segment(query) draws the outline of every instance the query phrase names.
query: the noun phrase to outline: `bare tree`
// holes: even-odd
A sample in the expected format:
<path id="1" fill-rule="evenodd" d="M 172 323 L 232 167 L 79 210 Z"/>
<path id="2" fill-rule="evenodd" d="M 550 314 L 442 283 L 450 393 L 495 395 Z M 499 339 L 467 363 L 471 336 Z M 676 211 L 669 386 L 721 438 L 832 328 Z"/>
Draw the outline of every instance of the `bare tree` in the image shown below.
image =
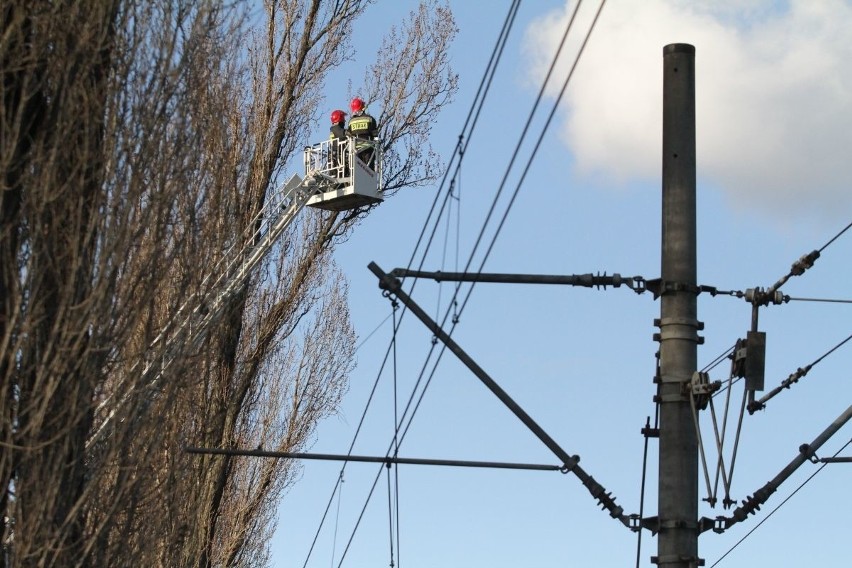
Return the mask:
<path id="1" fill-rule="evenodd" d="M 108 2 L 7 4 L 3 11 L 0 57 L 3 77 L 2 153 L 3 191 L 0 206 L 0 372 L 2 409 L 0 472 L 3 488 L 5 565 L 202 566 L 265 565 L 276 500 L 299 473 L 294 463 L 184 454 L 184 444 L 296 451 L 309 443 L 317 421 L 336 410 L 353 364 L 354 335 L 348 316 L 345 280 L 332 261 L 333 246 L 367 211 L 338 214 L 307 211 L 288 229 L 270 260 L 245 283 L 200 349 L 177 341 L 167 346 L 172 362 L 155 383 L 139 372 L 164 350 L 151 348 L 180 307 L 207 294 L 217 262 L 230 250 L 251 245 L 258 216 L 292 156 L 304 146 L 319 114 L 326 73 L 352 56 L 345 31 L 367 6 L 368 0 L 292 0 L 264 3 L 264 15 L 249 12 L 250 6 L 176 0 L 154 3 L 116 0 Z M 401 29 L 415 49 L 404 54 L 412 66 L 402 72 L 386 43 L 363 91 L 382 106 L 382 131 L 387 153 L 386 181 L 390 191 L 434 179 L 438 159 L 428 146 L 429 125 L 457 88 L 445 56 L 455 29 L 449 9 L 428 1 Z M 86 443 L 110 415 L 109 430 L 94 443 Z"/>
<path id="2" fill-rule="evenodd" d="M 115 4 L 104 2 L 85 10 L 77 6 L 59 7 L 49 2 L 27 7 L 9 2 L 3 7 L 2 62 L 3 81 L 2 224 L 2 337 L 3 457 L 0 464 L 6 517 L 14 521 L 14 530 L 7 524 L 3 542 L 14 540 L 15 562 L 32 563 L 38 559 L 67 560 L 63 553 L 84 539 L 84 519 L 79 513 L 79 496 L 86 481 L 84 442 L 92 423 L 92 401 L 104 369 L 106 328 L 97 319 L 109 311 L 111 275 L 101 252 L 106 245 L 104 221 L 100 214 L 109 202 L 104 192 L 106 113 L 115 33 Z"/>
<path id="3" fill-rule="evenodd" d="M 364 88 L 368 101 L 381 107 L 379 118 L 385 158 L 384 192 L 389 195 L 401 188 L 426 184 L 434 180 L 439 172 L 440 160 L 430 144 L 430 131 L 441 110 L 452 98 L 457 90 L 457 76 L 452 73 L 449 63 L 449 47 L 456 33 L 455 23 L 448 6 L 432 1 L 421 3 L 419 7 L 400 28 L 393 27 L 385 37 L 375 63 L 369 68 L 369 82 Z"/>

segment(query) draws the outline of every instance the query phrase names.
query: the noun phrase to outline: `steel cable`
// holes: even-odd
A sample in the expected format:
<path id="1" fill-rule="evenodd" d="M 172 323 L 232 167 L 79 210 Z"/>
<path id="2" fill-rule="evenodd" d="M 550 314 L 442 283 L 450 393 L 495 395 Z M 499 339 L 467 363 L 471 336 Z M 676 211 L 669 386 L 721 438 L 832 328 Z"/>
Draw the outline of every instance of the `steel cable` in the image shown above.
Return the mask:
<path id="1" fill-rule="evenodd" d="M 485 99 L 490 89 L 491 82 L 502 55 L 509 32 L 513 25 L 521 0 L 513 0 L 506 17 L 467 117 L 454 153 L 451 158 L 437 193 L 413 251 L 408 266 L 412 264 L 426 231 L 450 172 L 453 161 L 458 157 L 460 162 L 469 142 L 478 120 Z M 376 389 L 391 349 L 389 345 L 368 399 L 349 449 L 351 453 Z M 305 560 L 303 568 L 307 566 L 335 495 L 338 489 L 346 463 L 341 467 L 341 475 L 336 483 Z M 422 266 L 440 220 L 441 214 L 439 214 L 423 255 Z M 400 321 L 395 323 L 393 333 L 395 334 L 401 322 L 401 316 Z M 449 195 L 448 191 L 442 206 L 442 212 Z M 409 401 L 413 398 L 417 387 L 417 383 Z M 374 482 L 370 495 L 376 487 Z M 470 127 L 466 137 L 464 132 Z"/>
<path id="2" fill-rule="evenodd" d="M 834 242 L 843 234 L 852 227 L 852 221 L 846 227 L 842 229 L 839 233 L 832 238 L 818 250 L 821 253 L 830 245 Z"/>
<path id="3" fill-rule="evenodd" d="M 588 31 L 572 66 L 571 70 L 563 84 L 559 95 L 554 105 L 542 130 L 537 142 L 524 170 L 523 176 L 517 185 L 509 205 L 503 216 L 496 232 L 492 239 L 485 257 L 482 263 L 483 264 L 492 250 L 497 237 L 505 221 L 529 169 L 546 132 L 549 126 L 570 79 L 573 75 L 574 70 L 593 30 L 605 3 L 605 0 L 603 0 L 599 6 L 594 19 Z M 465 271 L 469 268 L 484 234 L 485 229 L 495 208 L 500 195 L 504 187 L 515 158 L 532 120 L 532 116 L 536 109 L 539 103 L 552 71 L 559 56 L 567 35 L 573 24 L 580 3 L 578 3 L 566 29 L 565 35 L 561 43 L 538 97 L 531 112 L 530 117 L 525 127 L 515 152 L 498 191 L 494 199 L 490 210 L 473 250 L 470 255 Z M 441 358 L 446 349 L 446 345 L 444 345 L 439 354 L 436 360 L 429 378 L 423 388 L 406 427 L 403 431 L 403 435 L 399 441 L 401 443 L 422 400 L 440 361 Z M 349 542 L 351 544 L 353 538 L 375 489 L 376 484 L 381 473 L 380 470 L 368 495 Z M 460 289 L 457 285 L 456 291 L 444 317 L 441 326 L 445 325 L 449 312 L 450 306 L 453 306 Z M 464 308 L 472 293 L 475 281 L 468 290 L 464 301 L 459 311 L 459 315 Z M 422 378 L 423 373 L 422 370 L 412 395 L 415 394 L 417 386 Z M 349 546 L 347 544 L 347 548 L 344 552 L 339 567 L 341 565 Z M 434 344 L 432 349 L 430 349 L 430 354 L 427 358 L 426 365 L 434 349 Z M 450 335 L 455 327 L 455 321 L 450 331 Z M 402 416 L 406 414 L 408 407 Z M 482 264 L 479 268 L 481 272 Z M 408 399 L 410 404 L 412 399 Z"/>

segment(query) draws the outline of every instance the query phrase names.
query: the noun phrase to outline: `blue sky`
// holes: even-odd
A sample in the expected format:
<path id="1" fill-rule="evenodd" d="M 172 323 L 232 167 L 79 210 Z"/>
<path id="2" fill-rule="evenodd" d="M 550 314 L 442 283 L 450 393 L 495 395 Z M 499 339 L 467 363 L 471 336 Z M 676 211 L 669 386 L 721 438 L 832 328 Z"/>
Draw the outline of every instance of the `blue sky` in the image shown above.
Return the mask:
<path id="1" fill-rule="evenodd" d="M 801 256 L 824 245 L 852 221 L 848 152 L 852 135 L 852 5 L 848 2 L 694 2 L 625 0 L 608 2 L 483 270 L 492 272 L 558 274 L 600 272 L 659 277 L 662 72 L 662 46 L 679 41 L 697 46 L 698 283 L 729 290 L 771 286 Z M 615 496 L 626 513 L 639 513 L 645 419 L 653 416 L 654 320 L 660 303 L 630 290 L 482 284 L 475 288 L 452 336 L 533 418 Z M 397 566 L 635 566 L 637 537 L 603 512 L 574 476 L 552 473 L 399 466 L 399 550 L 393 552 Z M 523 1 L 476 131 L 470 138 L 449 220 L 442 221 L 423 269 L 452 271 L 463 269 L 498 188 L 573 5 L 559 1 Z M 346 453 L 391 339 L 390 306 L 366 265 L 373 260 L 386 270 L 407 265 L 438 186 L 404 190 L 377 208 L 338 249 L 336 259 L 349 278 L 352 315 L 359 337 L 358 365 L 339 415 L 321 424 L 311 452 Z M 400 456 L 557 464 L 557 460 L 451 353 L 444 354 L 400 450 Z M 815 366 L 801 382 L 771 400 L 764 412 L 745 418 L 731 494 L 739 502 L 767 482 L 850 405 L 852 348 L 849 342 Z M 839 565 L 850 555 L 850 464 L 826 467 L 720 563 L 723 567 Z M 767 332 L 767 390 L 849 337 L 851 304 L 797 301 L 760 310 L 760 330 Z M 451 57 L 462 87 L 455 103 L 438 119 L 431 142 L 447 157 L 451 155 L 510 3 L 451 2 L 460 31 Z M 342 464 L 305 462 L 300 480 L 282 499 L 272 551 L 273 566 L 302 567 Z M 377 472 L 376 465 L 348 464 L 339 505 L 336 498 L 307 566 L 337 566 Z M 826 248 L 813 268 L 781 289 L 794 298 L 852 299 L 852 229 Z M 699 348 L 699 366 L 705 366 L 744 336 L 751 323 L 751 306 L 738 298 L 701 294 L 697 305 L 706 343 Z M 382 477 L 343 561 L 344 566 L 387 566 L 390 561 L 387 481 Z M 356 57 L 330 84 L 357 83 L 377 44 L 379 33 L 417 5 L 410 1 L 378 2 L 355 29 Z M 408 314 L 398 330 L 396 376 L 400 414 L 432 346 L 430 332 Z M 387 365 L 353 454 L 383 456 L 392 437 L 394 375 Z M 819 467 L 806 463 L 755 516 L 720 535 L 703 533 L 698 552 L 711 566 Z M 421 280 L 412 297 L 431 314 L 444 313 L 453 285 Z M 650 442 L 644 516 L 656 515 L 656 442 Z M 524 144 L 496 210 L 501 217 L 533 147 Z M 581 38 L 598 3 L 585 3 L 571 36 Z M 852 438 L 848 424 L 819 453 L 830 456 Z M 536 138 L 559 88 L 550 89 L 531 131 Z M 649 566 L 657 541 L 645 532 L 640 566 Z M 555 73 L 560 85 L 576 52 L 577 38 Z M 345 105 L 346 92 L 326 91 L 329 108 Z M 711 371 L 712 380 L 726 380 L 729 368 L 725 362 Z M 731 514 L 701 503 L 702 517 Z M 712 426 L 705 419 L 701 433 L 709 442 Z"/>

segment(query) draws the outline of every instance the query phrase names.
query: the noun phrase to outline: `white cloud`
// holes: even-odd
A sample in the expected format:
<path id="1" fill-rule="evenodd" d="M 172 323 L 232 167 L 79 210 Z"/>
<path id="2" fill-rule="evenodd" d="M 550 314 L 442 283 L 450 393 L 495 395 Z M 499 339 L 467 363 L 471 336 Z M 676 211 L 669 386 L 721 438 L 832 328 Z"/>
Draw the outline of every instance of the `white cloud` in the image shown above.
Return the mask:
<path id="1" fill-rule="evenodd" d="M 840 0 L 776 2 L 763 0 L 746 3 L 729 1 L 625 0 L 610 2 L 605 8 L 563 101 L 564 117 L 562 136 L 574 156 L 578 174 L 616 184 L 637 180 L 659 180 L 661 165 L 662 78 L 663 46 L 674 42 L 696 45 L 697 154 L 699 183 L 722 188 L 733 201 L 751 209 L 758 204 L 786 217 L 803 211 L 848 220 L 852 207 L 852 30 L 852 3 Z M 565 9 L 543 16 L 528 27 L 525 46 L 533 83 L 540 84 L 561 37 L 574 4 L 569 2 Z M 594 12 L 585 3 L 572 32 L 575 42 L 563 62 L 556 83 L 560 84 Z"/>

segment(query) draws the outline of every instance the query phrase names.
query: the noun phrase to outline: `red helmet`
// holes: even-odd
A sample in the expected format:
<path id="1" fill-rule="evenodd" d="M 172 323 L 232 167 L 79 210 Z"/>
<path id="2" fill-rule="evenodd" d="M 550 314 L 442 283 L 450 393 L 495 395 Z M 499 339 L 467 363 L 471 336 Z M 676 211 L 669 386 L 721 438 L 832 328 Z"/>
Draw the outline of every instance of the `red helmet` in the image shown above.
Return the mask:
<path id="1" fill-rule="evenodd" d="M 350 104 L 350 108 L 353 113 L 355 113 L 363 111 L 366 105 L 362 99 L 356 97 L 352 99 Z"/>
<path id="2" fill-rule="evenodd" d="M 334 110 L 331 114 L 331 120 L 332 124 L 337 124 L 341 122 L 345 121 L 346 112 L 340 110 Z"/>

